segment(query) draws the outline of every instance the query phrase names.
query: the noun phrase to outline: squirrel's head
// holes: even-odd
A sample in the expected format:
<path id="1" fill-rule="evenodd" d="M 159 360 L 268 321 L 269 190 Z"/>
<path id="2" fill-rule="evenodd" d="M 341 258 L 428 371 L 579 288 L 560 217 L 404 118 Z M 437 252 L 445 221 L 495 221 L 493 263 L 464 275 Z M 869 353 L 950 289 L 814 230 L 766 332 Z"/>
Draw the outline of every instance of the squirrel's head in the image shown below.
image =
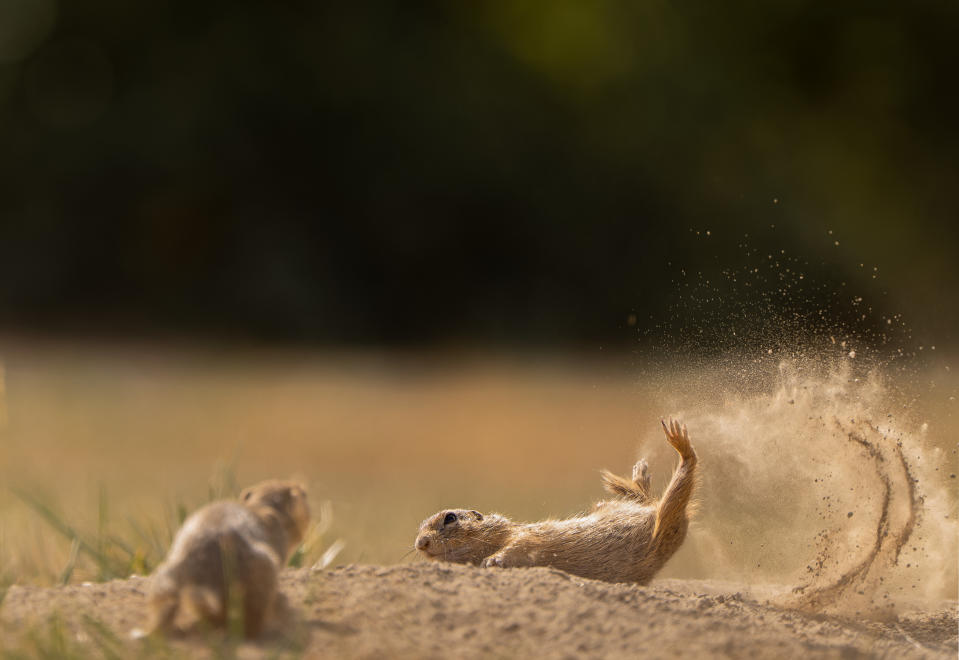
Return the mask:
<path id="1" fill-rule="evenodd" d="M 510 523 L 506 518 L 497 514 L 484 515 L 478 511 L 461 509 L 450 509 L 441 511 L 426 519 L 420 527 L 413 547 L 428 558 L 434 560 L 462 563 L 478 564 L 486 557 L 500 549 L 507 533 Z"/>
<path id="2" fill-rule="evenodd" d="M 310 517 L 306 489 L 300 484 L 292 481 L 276 480 L 271 480 L 258 483 L 244 490 L 239 497 L 242 504 L 250 508 L 269 507 L 277 512 L 284 525 L 291 550 L 298 545 L 306 533 Z"/>

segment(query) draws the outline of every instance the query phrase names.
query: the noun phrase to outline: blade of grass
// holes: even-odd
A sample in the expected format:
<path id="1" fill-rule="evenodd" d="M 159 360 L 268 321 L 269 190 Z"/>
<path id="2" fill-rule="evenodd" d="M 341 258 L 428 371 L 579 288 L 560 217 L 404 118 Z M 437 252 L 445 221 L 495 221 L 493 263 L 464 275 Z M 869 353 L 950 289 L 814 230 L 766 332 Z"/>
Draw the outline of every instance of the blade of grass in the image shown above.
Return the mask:
<path id="1" fill-rule="evenodd" d="M 124 553 L 124 576 L 136 574 L 144 575 L 149 573 L 152 564 L 147 558 L 144 552 L 139 547 L 135 549 L 128 545 L 121 538 L 111 535 L 107 538 L 113 547 Z"/>
<path id="2" fill-rule="evenodd" d="M 127 657 L 127 653 L 123 643 L 104 623 L 85 613 L 83 619 L 83 623 L 89 636 L 99 648 L 103 657 L 109 660 L 122 660 L 122 658 Z"/>
<path id="3" fill-rule="evenodd" d="M 55 613 L 48 617 L 44 626 L 39 626 L 29 631 L 27 638 L 30 642 L 34 652 L 33 657 L 55 659 L 64 659 L 80 657 L 70 640 L 65 624 L 59 614 Z"/>
<path id="4" fill-rule="evenodd" d="M 312 570 L 320 570 L 324 569 L 331 564 L 346 545 L 346 542 L 342 539 L 336 539 L 326 550 L 317 562 L 312 566 Z"/>
<path id="5" fill-rule="evenodd" d="M 106 492 L 105 488 L 101 483 L 98 488 L 98 513 L 97 536 L 96 540 L 98 553 L 105 554 L 104 542 L 106 533 L 108 513 Z"/>
<path id="6" fill-rule="evenodd" d="M 71 545 L 71 552 L 67 563 L 59 577 L 58 582 L 61 586 L 67 584 L 72 576 L 78 556 L 80 547 L 78 539 L 74 538 Z"/>
<path id="7" fill-rule="evenodd" d="M 68 539 L 77 542 L 79 550 L 83 552 L 96 562 L 102 573 L 109 577 L 120 577 L 113 567 L 110 558 L 96 549 L 92 544 L 87 541 L 70 525 L 66 523 L 49 507 L 28 493 L 15 488 L 10 488 L 12 493 L 42 517 L 52 527 Z"/>
<path id="8" fill-rule="evenodd" d="M 127 521 L 133 531 L 145 544 L 149 546 L 151 551 L 155 556 L 160 557 L 165 556 L 167 549 L 162 543 L 158 541 L 158 534 L 154 529 L 151 533 L 145 529 L 135 520 L 131 517 L 127 517 Z"/>
<path id="9" fill-rule="evenodd" d="M 129 557 L 133 557 L 137 551 L 133 549 L 124 541 L 115 535 L 110 535 L 106 537 L 106 539 L 110 545 L 120 550 Z"/>

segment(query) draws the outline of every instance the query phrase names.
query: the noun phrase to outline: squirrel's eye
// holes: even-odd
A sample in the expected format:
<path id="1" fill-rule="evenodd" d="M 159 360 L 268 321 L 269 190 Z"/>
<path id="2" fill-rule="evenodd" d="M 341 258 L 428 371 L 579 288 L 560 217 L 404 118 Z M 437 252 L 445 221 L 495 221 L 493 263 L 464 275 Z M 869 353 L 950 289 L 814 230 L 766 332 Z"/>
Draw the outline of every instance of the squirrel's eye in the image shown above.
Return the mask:
<path id="1" fill-rule="evenodd" d="M 453 523 L 457 520 L 456 514 L 452 513 L 447 513 L 443 520 L 443 524 L 446 525 Z"/>

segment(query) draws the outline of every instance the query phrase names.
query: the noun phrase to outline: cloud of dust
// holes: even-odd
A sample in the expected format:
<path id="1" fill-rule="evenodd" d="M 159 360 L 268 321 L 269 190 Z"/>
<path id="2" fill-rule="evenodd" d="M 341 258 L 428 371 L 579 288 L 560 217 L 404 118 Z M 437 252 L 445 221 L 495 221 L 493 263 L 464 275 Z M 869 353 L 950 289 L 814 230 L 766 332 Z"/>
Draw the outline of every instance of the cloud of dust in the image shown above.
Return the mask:
<path id="1" fill-rule="evenodd" d="M 956 424 L 947 410 L 924 421 L 916 420 L 916 402 L 942 352 L 918 342 L 902 315 L 892 311 L 879 265 L 860 263 L 854 278 L 837 278 L 831 263 L 850 259 L 831 230 L 815 239 L 836 247 L 830 259 L 805 257 L 772 223 L 769 229 L 736 237 L 691 230 L 689 263 L 666 262 L 673 274 L 674 289 L 662 318 L 645 329 L 640 338 L 654 365 L 649 374 L 665 393 L 664 409 L 684 419 L 700 458 L 699 510 L 687 541 L 687 555 L 703 577 L 750 583 L 756 596 L 774 594 L 779 604 L 813 610 L 882 616 L 957 596 L 957 563 Z M 664 458 L 662 437 L 651 434 L 642 448 Z M 715 241 L 737 241 L 712 255 Z"/>
<path id="2" fill-rule="evenodd" d="M 863 373 L 859 364 L 846 357 L 782 360 L 773 372 L 754 365 L 756 386 L 729 395 L 729 382 L 714 382 L 698 368 L 684 395 L 669 403 L 688 427 L 700 459 L 699 509 L 688 539 L 711 577 L 755 584 L 756 592 L 776 593 L 775 603 L 804 609 L 882 617 L 935 600 L 957 597 L 957 513 L 954 445 L 936 446 L 927 437 L 928 426 L 897 418 L 903 407 L 900 393 L 876 366 Z M 642 449 L 663 452 L 661 436 L 651 436 Z M 703 402 L 703 391 L 722 392 L 722 400 Z M 723 379 L 719 368 L 711 379 Z"/>

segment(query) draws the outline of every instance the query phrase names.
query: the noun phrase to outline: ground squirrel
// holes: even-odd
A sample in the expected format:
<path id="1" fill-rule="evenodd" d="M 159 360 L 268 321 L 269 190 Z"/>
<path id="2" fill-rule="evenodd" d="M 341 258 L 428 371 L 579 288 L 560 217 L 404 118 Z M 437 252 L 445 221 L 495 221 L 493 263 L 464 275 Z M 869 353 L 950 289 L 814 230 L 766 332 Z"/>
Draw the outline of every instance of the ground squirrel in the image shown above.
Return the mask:
<path id="1" fill-rule="evenodd" d="M 292 482 L 272 480 L 259 483 L 243 491 L 238 501 L 218 501 L 201 508 L 189 517 L 175 536 L 167 557 L 153 574 L 149 597 L 152 618 L 150 631 L 167 633 L 175 631 L 175 620 L 182 604 L 191 609 L 196 618 L 214 626 L 226 625 L 230 603 L 238 603 L 246 636 L 254 637 L 260 634 L 276 600 L 278 573 L 302 539 L 310 519 L 304 487 Z"/>
<path id="2" fill-rule="evenodd" d="M 663 425 L 667 440 L 679 453 L 681 461 L 661 499 L 657 501 L 651 496 L 647 462 L 641 459 L 634 467 L 631 480 L 606 471 L 602 473 L 605 490 L 618 497 L 598 502 L 591 512 L 563 520 L 551 520 L 534 523 L 516 523 L 498 514 L 484 515 L 476 510 L 443 510 L 421 523 L 414 547 L 431 559 L 493 567 L 550 566 L 579 576 L 607 581 L 646 584 L 675 552 L 685 538 L 688 525 L 687 507 L 694 487 L 697 458 L 685 426 L 671 420 Z"/>

